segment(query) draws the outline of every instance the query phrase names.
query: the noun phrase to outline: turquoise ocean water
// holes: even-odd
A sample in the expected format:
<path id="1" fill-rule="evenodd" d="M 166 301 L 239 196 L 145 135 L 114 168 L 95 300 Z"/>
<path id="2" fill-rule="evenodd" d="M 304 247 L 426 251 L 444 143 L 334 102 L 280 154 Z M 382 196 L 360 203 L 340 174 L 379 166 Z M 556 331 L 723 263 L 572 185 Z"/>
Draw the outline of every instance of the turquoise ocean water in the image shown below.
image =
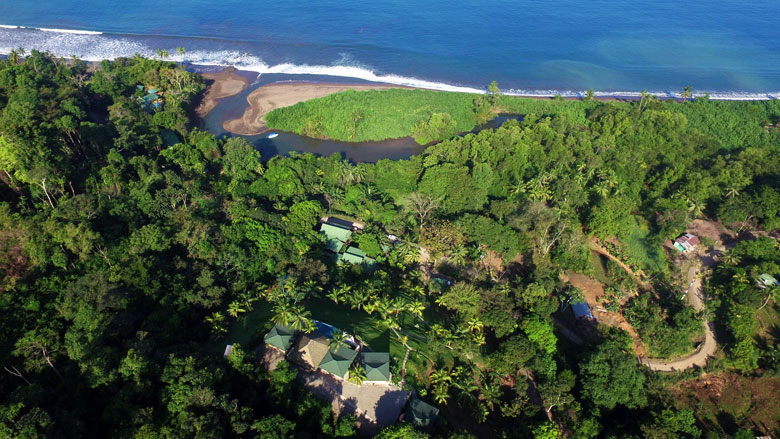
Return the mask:
<path id="1" fill-rule="evenodd" d="M 230 65 L 264 74 L 309 75 L 355 78 L 449 90 L 482 91 L 492 79 L 504 89 L 519 94 L 574 95 L 590 88 L 606 94 L 630 95 L 645 89 L 662 95 L 677 93 L 686 85 L 721 98 L 763 98 L 780 96 L 780 28 L 777 24 L 777 0 L 736 1 L 732 0 L 546 0 L 470 0 L 378 0 L 371 2 L 348 0 L 253 1 L 63 0 L 16 1 L 0 1 L 0 53 L 17 48 L 48 50 L 59 56 L 73 56 L 94 60 L 139 54 L 153 56 L 158 48 L 168 49 L 174 59 L 202 65 Z M 173 55 L 179 45 L 188 50 L 183 58 Z"/>

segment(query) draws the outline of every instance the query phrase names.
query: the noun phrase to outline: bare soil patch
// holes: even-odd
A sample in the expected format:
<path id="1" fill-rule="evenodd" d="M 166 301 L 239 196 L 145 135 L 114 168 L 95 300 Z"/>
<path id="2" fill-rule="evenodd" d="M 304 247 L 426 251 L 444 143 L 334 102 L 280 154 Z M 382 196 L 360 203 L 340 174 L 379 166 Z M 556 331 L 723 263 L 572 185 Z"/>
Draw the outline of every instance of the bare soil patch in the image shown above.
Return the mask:
<path id="1" fill-rule="evenodd" d="M 608 311 L 602 304 L 601 298 L 604 294 L 604 287 L 602 283 L 585 275 L 579 274 L 569 274 L 566 279 L 571 285 L 582 290 L 585 299 L 593 314 L 601 324 L 622 329 L 630 335 L 633 341 L 633 347 L 635 352 L 638 357 L 644 357 L 646 353 L 645 347 L 635 329 L 627 321 L 621 313 Z M 629 298 L 627 297 L 622 300 L 621 308 Z"/>
<path id="2" fill-rule="evenodd" d="M 699 421 L 710 429 L 720 429 L 729 434 L 733 434 L 736 427 L 749 428 L 759 432 L 763 435 L 771 435 L 780 428 L 780 405 L 777 398 L 780 393 L 780 378 L 772 377 L 751 378 L 732 373 L 725 373 L 714 375 L 704 375 L 698 379 L 683 381 L 670 387 L 671 394 L 684 406 L 691 408 Z"/>

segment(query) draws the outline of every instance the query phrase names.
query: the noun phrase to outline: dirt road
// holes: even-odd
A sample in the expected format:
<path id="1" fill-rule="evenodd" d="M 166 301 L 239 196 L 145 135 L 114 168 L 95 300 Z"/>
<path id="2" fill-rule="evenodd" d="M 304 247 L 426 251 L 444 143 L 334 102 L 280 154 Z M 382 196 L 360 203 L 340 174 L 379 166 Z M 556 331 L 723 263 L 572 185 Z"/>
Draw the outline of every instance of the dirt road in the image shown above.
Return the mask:
<path id="1" fill-rule="evenodd" d="M 705 332 L 705 337 L 704 341 L 696 352 L 691 355 L 681 359 L 672 361 L 668 361 L 653 359 L 643 359 L 640 361 L 651 369 L 657 371 L 678 371 L 690 368 L 695 366 L 704 367 L 709 357 L 714 355 L 717 349 L 717 343 L 715 339 L 713 325 L 705 319 L 702 322 Z M 702 286 L 702 280 L 699 274 L 699 268 L 693 265 L 688 271 L 687 278 L 690 283 L 687 294 L 691 304 L 698 313 L 704 309 L 704 292 Z M 703 267 L 708 268 L 716 263 L 714 257 L 702 254 L 698 254 Z"/>

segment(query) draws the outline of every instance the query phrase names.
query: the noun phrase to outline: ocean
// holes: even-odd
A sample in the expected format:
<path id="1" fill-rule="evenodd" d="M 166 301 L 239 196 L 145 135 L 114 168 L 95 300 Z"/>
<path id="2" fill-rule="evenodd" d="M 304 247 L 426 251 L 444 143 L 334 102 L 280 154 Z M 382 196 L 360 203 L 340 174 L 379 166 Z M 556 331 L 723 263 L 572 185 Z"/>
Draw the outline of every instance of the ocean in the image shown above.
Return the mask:
<path id="1" fill-rule="evenodd" d="M 546 0 L 483 1 L 441 0 L 409 1 L 300 0 L 296 2 L 223 0 L 218 2 L 201 0 L 158 1 L 69 0 L 1 1 L 0 7 L 0 54 L 15 48 L 47 50 L 59 56 L 95 60 L 140 54 L 154 57 L 159 48 L 169 51 L 170 59 L 205 66 L 228 65 L 266 75 L 313 75 L 377 81 L 444 90 L 482 92 L 494 79 L 504 91 L 514 94 L 576 96 L 591 88 L 599 95 L 633 96 L 645 89 L 660 95 L 672 96 L 688 85 L 698 94 L 711 93 L 713 97 L 729 99 L 762 99 L 780 97 L 780 28 L 777 23 L 777 0 L 736 1 L 732 0 Z M 186 48 L 183 56 L 175 55 L 176 47 Z"/>

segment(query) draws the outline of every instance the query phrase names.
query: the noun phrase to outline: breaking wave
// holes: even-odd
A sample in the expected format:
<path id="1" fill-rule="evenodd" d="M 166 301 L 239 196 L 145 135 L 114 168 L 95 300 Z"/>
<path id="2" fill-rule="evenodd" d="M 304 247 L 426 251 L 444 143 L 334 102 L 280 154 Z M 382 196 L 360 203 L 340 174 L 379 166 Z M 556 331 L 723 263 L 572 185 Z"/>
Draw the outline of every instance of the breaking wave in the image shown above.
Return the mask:
<path id="1" fill-rule="evenodd" d="M 485 88 L 429 80 L 408 76 L 380 72 L 360 63 L 347 54 L 343 54 L 330 65 L 315 65 L 290 63 L 268 64 L 259 57 L 242 51 L 229 49 L 199 49 L 188 51 L 183 55 L 175 55 L 175 49 L 171 46 L 169 60 L 203 66 L 230 66 L 239 69 L 255 72 L 260 76 L 266 74 L 331 76 L 443 91 L 470 93 L 485 93 Z M 95 31 L 45 28 L 33 28 L 9 25 L 0 25 L 0 54 L 6 54 L 19 47 L 50 52 L 56 56 L 65 57 L 75 56 L 86 61 L 98 61 L 123 57 L 131 57 L 137 54 L 147 57 L 157 57 L 157 49 L 144 42 L 142 37 L 110 34 Z M 560 96 L 574 98 L 583 96 L 585 92 L 574 90 L 553 90 L 509 89 L 504 92 L 509 95 L 540 97 Z M 780 90 L 771 93 L 711 92 L 709 98 L 721 100 L 763 100 L 780 98 Z M 640 92 L 624 91 L 598 91 L 594 93 L 596 97 L 640 98 Z M 651 91 L 654 95 L 666 98 L 680 98 L 679 94 L 667 91 Z M 171 45 L 171 38 L 160 37 L 154 42 Z M 696 92 L 693 96 L 703 96 L 706 92 Z M 145 38 L 151 40 L 155 38 L 151 36 Z"/>

